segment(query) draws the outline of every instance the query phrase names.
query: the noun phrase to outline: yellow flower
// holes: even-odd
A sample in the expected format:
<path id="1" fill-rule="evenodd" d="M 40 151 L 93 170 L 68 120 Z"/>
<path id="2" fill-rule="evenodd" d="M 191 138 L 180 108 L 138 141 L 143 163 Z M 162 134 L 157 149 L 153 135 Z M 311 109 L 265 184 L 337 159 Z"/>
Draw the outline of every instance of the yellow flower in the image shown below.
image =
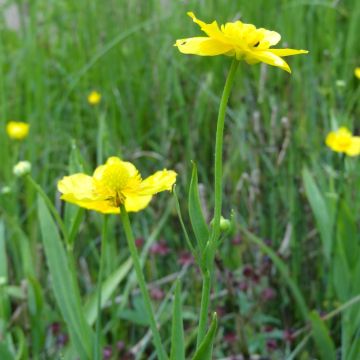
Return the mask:
<path id="1" fill-rule="evenodd" d="M 175 182 L 177 174 L 173 171 L 166 170 L 158 171 L 142 181 L 140 173 L 132 163 L 123 161 L 117 157 L 110 157 L 104 165 L 97 167 L 92 176 L 80 173 L 65 177 L 58 182 L 58 189 L 62 194 L 61 199 L 87 209 L 94 210 L 103 213 L 120 213 L 120 204 L 124 205 L 126 210 L 130 212 L 136 212 L 145 208 L 149 203 L 153 195 L 159 192 L 167 190 L 171 190 Z"/>
<path id="2" fill-rule="evenodd" d="M 93 91 L 88 95 L 87 99 L 89 104 L 94 106 L 99 104 L 101 100 L 101 94 L 95 91 Z"/>
<path id="3" fill-rule="evenodd" d="M 219 28 L 216 20 L 210 24 L 206 24 L 205 22 L 198 20 L 192 12 L 187 13 L 200 27 L 209 37 L 196 37 L 177 40 L 175 44 L 181 53 L 188 54 L 193 54 L 203 56 L 214 56 L 223 54 L 230 56 L 235 56 L 239 60 L 243 59 L 249 64 L 254 64 L 259 62 L 263 62 L 273 66 L 279 67 L 287 72 L 291 73 L 290 66 L 281 58 L 287 56 L 308 53 L 306 50 L 284 49 L 271 49 L 270 47 L 277 44 L 281 38 L 280 34 L 274 31 L 270 31 L 263 28 L 257 29 L 253 24 L 246 24 L 239 21 L 227 23 Z"/>
<path id="4" fill-rule="evenodd" d="M 360 79 L 360 67 L 356 67 L 354 73 L 357 78 Z"/>
<path id="5" fill-rule="evenodd" d="M 334 151 L 340 153 L 344 153 L 349 156 L 356 156 L 360 154 L 360 136 L 353 136 L 351 132 L 345 127 L 341 127 L 336 131 L 331 132 L 327 135 L 326 140 L 326 145 Z"/>
<path id="6" fill-rule="evenodd" d="M 23 122 L 12 121 L 8 122 L 6 127 L 6 131 L 9 137 L 10 138 L 14 140 L 22 140 L 28 136 L 29 130 L 30 125 L 24 122 Z"/>

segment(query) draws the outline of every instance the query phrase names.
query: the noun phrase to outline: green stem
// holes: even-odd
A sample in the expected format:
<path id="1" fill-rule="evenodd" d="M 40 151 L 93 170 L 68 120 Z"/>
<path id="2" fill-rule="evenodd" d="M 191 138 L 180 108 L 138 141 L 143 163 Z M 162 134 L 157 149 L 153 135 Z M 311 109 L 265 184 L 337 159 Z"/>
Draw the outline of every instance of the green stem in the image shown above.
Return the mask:
<path id="1" fill-rule="evenodd" d="M 129 219 L 128 214 L 124 206 L 121 203 L 120 208 L 120 214 L 128 244 L 129 249 L 133 262 L 135 271 L 144 302 L 145 306 L 147 312 L 156 350 L 158 358 L 158 360 L 167 360 L 168 358 L 162 345 L 160 335 L 157 326 L 154 313 L 151 302 L 149 294 L 142 271 L 140 260 L 135 243 L 135 241 Z"/>
<path id="2" fill-rule="evenodd" d="M 222 203 L 222 163 L 223 141 L 224 125 L 227 105 L 230 94 L 234 81 L 235 76 L 239 63 L 239 61 L 234 58 L 230 68 L 223 92 L 220 104 L 217 122 L 216 136 L 215 151 L 215 195 L 214 210 L 213 229 L 211 238 L 212 246 L 218 240 L 220 233 L 220 223 Z"/>
<path id="3" fill-rule="evenodd" d="M 223 141 L 224 127 L 226 111 L 229 98 L 234 81 L 236 72 L 239 64 L 239 61 L 234 58 L 231 65 L 224 88 L 220 104 L 217 121 L 215 149 L 215 190 L 214 213 L 212 232 L 210 238 L 210 247 L 209 251 L 210 265 L 203 273 L 203 280 L 202 295 L 198 333 L 197 340 L 197 347 L 198 349 L 206 333 L 210 298 L 211 284 L 212 263 L 214 258 L 218 240 L 220 235 L 220 225 L 222 202 L 222 163 Z"/>
<path id="4" fill-rule="evenodd" d="M 94 356 L 96 360 L 101 360 L 102 356 L 101 355 L 101 349 L 100 345 L 101 341 L 101 314 L 102 282 L 105 264 L 106 253 L 107 239 L 107 216 L 105 215 L 103 219 L 101 242 L 100 266 L 98 278 L 97 291 L 97 309 L 96 332 L 96 339 L 95 343 Z"/>
<path id="5" fill-rule="evenodd" d="M 206 330 L 208 319 L 208 313 L 210 297 L 211 284 L 211 280 L 209 271 L 207 271 L 203 273 L 202 295 L 201 300 L 201 306 L 199 323 L 197 339 L 197 344 L 196 348 L 198 349 L 200 347 L 201 343 L 204 338 L 206 334 Z"/>

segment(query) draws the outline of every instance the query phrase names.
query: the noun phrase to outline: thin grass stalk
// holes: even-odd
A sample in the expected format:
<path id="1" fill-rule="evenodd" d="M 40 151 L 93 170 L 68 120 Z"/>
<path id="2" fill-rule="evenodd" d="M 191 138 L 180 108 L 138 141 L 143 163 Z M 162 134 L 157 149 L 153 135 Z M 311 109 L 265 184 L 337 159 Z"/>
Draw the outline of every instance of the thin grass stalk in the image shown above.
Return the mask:
<path id="1" fill-rule="evenodd" d="M 148 315 L 150 326 L 152 333 L 154 341 L 155 348 L 159 360 L 167 360 L 168 358 L 165 351 L 161 341 L 160 335 L 158 330 L 156 322 L 153 308 L 152 308 L 150 296 L 148 291 L 142 270 L 140 259 L 136 248 L 135 241 L 130 222 L 128 214 L 124 206 L 121 203 L 120 208 L 120 214 L 126 237 L 130 253 L 133 261 L 134 267 L 142 296 L 144 301 L 146 311 Z"/>

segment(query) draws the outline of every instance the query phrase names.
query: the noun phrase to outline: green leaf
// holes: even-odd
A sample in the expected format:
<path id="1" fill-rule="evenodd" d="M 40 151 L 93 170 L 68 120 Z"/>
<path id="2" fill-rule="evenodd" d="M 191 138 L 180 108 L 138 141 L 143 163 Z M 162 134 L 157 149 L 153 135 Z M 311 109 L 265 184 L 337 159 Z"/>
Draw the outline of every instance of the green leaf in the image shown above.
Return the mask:
<path id="1" fill-rule="evenodd" d="M 127 320 L 135 324 L 146 327 L 148 328 L 150 323 L 149 317 L 147 313 L 143 299 L 141 296 L 139 296 L 133 299 L 133 309 L 125 309 L 120 312 L 119 313 L 119 317 L 122 319 Z"/>
<path id="2" fill-rule="evenodd" d="M 192 360 L 210 360 L 212 359 L 212 355 L 213 343 L 215 338 L 217 327 L 217 316 L 215 312 L 213 315 L 211 324 L 209 329 L 205 337 L 201 343 Z"/>
<path id="3" fill-rule="evenodd" d="M 308 316 L 311 322 L 313 333 L 313 337 L 321 360 L 336 360 L 336 350 L 333 342 L 328 332 L 328 330 L 323 321 L 317 313 L 314 311 Z"/>
<path id="4" fill-rule="evenodd" d="M 0 359 L 5 360 L 14 360 L 14 357 L 8 348 L 5 342 L 0 342 Z"/>
<path id="5" fill-rule="evenodd" d="M 86 321 L 81 305 L 79 289 L 75 281 L 75 277 L 70 270 L 70 262 L 65 251 L 59 235 L 58 230 L 42 197 L 38 196 L 38 214 L 43 243 L 47 262 L 52 280 L 52 285 L 57 303 L 68 327 L 71 339 L 81 359 L 91 359 L 91 354 L 93 334 L 89 326 Z"/>
<path id="6" fill-rule="evenodd" d="M 198 187 L 198 180 L 196 164 L 193 162 L 193 167 L 192 176 L 190 184 L 189 195 L 189 213 L 190 219 L 194 233 L 200 249 L 204 249 L 205 245 L 209 238 L 209 230 L 205 220 L 203 214 L 200 201 Z"/>
<path id="7" fill-rule="evenodd" d="M 130 257 L 125 263 L 124 263 L 105 280 L 102 285 L 101 296 L 101 306 L 102 308 L 110 298 L 114 292 L 118 287 L 122 280 L 126 278 L 130 271 L 132 266 L 132 261 Z M 93 325 L 97 317 L 97 293 L 96 290 L 88 300 L 85 306 L 85 316 L 88 324 Z"/>
<path id="8" fill-rule="evenodd" d="M 171 348 L 170 360 L 185 360 L 185 348 L 184 339 L 183 322 L 181 300 L 181 287 L 179 279 L 176 284 L 173 311 L 172 327 Z"/>
<path id="9" fill-rule="evenodd" d="M 333 222 L 331 218 L 330 213 L 328 206 L 321 193 L 315 181 L 310 173 L 307 168 L 304 168 L 302 174 L 306 194 L 312 210 L 321 236 L 324 254 L 327 261 L 330 261 L 331 253 L 333 245 L 332 242 Z"/>
<path id="10" fill-rule="evenodd" d="M 342 301 L 348 301 L 350 294 L 350 271 L 347 264 L 346 257 L 343 250 L 342 246 L 337 246 L 334 256 L 332 269 L 333 273 L 333 284 L 338 298 Z"/>
<path id="11" fill-rule="evenodd" d="M 346 261 L 349 269 L 354 269 L 358 262 L 359 254 L 359 247 L 357 239 L 359 238 L 358 234 L 357 227 L 354 217 L 346 203 L 342 200 L 340 207 L 339 213 L 337 221 L 337 235 L 338 245 L 342 247 L 344 251 L 346 257 Z"/>
<path id="12" fill-rule="evenodd" d="M 8 279 L 8 267 L 6 247 L 5 236 L 5 232 L 4 223 L 0 220 L 0 334 L 5 327 L 6 329 L 7 322 L 11 315 L 11 308 L 9 300 L 7 292 L 6 294 Z"/>
<path id="13" fill-rule="evenodd" d="M 0 285 L 2 282 L 7 283 L 7 276 L 8 278 L 7 269 L 7 254 L 6 249 L 5 234 L 5 230 L 3 221 L 0 221 L 0 280 L 1 278 Z"/>

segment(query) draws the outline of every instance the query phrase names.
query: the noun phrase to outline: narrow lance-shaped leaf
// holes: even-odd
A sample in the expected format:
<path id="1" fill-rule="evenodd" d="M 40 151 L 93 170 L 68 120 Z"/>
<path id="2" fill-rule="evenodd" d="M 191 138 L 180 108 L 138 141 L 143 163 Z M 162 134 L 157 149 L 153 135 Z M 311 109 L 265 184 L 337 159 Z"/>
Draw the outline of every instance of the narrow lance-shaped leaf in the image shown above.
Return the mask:
<path id="1" fill-rule="evenodd" d="M 70 271 L 69 261 L 60 238 L 57 228 L 43 199 L 38 196 L 38 213 L 45 254 L 52 280 L 52 284 L 56 300 L 62 314 L 67 324 L 71 340 L 75 347 L 80 358 L 86 360 L 91 359 L 91 354 L 93 334 L 85 319 L 82 307 L 81 306 L 79 290 Z"/>
<path id="2" fill-rule="evenodd" d="M 201 250 L 204 248 L 206 243 L 209 238 L 209 230 L 204 217 L 202 210 L 199 196 L 198 183 L 197 169 L 195 163 L 193 163 L 193 167 L 192 176 L 190 184 L 189 195 L 189 213 L 190 219 L 195 235 L 196 239 Z"/>
<path id="3" fill-rule="evenodd" d="M 211 360 L 212 358 L 212 350 L 217 328 L 217 315 L 215 312 L 213 315 L 211 324 L 209 329 L 206 335 L 195 354 L 192 360 Z"/>
<path id="4" fill-rule="evenodd" d="M 314 340 L 321 360 L 336 360 L 336 350 L 333 342 L 323 321 L 320 317 L 316 312 L 312 312 L 309 316 L 312 325 L 313 335 Z"/>
<path id="5" fill-rule="evenodd" d="M 307 168 L 304 168 L 302 173 L 305 191 L 319 229 L 322 241 L 324 254 L 327 261 L 330 261 L 330 258 L 333 245 L 332 242 L 333 221 L 332 221 L 328 207 L 315 181 L 310 173 Z"/>
<path id="6" fill-rule="evenodd" d="M 175 294 L 173 310 L 172 328 L 171 345 L 171 349 L 170 360 L 185 360 L 185 346 L 184 341 L 183 320 L 182 316 L 181 295 L 181 288 L 180 281 L 177 281 L 175 290 Z"/>

